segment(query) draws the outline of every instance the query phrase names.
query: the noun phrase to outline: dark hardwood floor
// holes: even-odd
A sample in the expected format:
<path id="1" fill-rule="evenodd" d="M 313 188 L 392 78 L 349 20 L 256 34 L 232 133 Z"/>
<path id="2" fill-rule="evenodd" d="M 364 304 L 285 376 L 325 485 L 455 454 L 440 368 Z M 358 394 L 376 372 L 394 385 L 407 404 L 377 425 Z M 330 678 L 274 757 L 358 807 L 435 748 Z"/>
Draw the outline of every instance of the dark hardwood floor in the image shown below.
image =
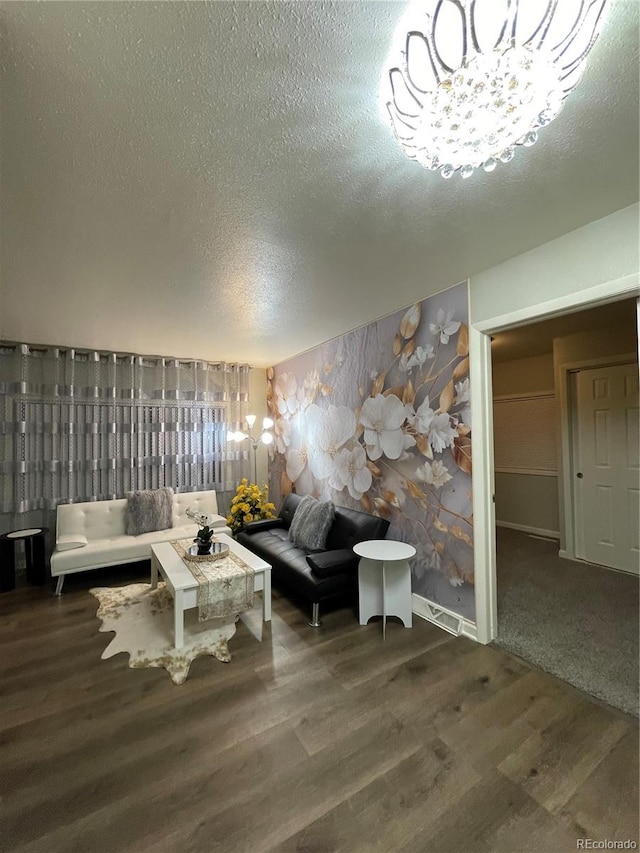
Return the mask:
<path id="1" fill-rule="evenodd" d="M 23 588 L 0 596 L 0 850 L 21 853 L 152 851 L 247 853 L 270 850 L 327 853 L 334 851 L 445 853 L 552 853 L 577 850 L 577 839 L 638 842 L 638 731 L 636 721 L 592 701 L 577 691 L 496 649 L 452 636 L 417 618 L 411 631 L 392 619 L 383 643 L 379 621 L 360 628 L 350 609 L 325 614 L 322 630 L 308 628 L 306 612 L 275 592 L 273 621 L 261 644 L 254 636 L 260 613 L 251 613 L 229 644 L 233 659 L 228 665 L 209 657 L 195 660 L 187 682 L 176 687 L 163 669 L 129 670 L 125 654 L 100 661 L 110 635 L 100 633 L 90 581 L 69 585 L 59 600 L 44 588 Z"/>

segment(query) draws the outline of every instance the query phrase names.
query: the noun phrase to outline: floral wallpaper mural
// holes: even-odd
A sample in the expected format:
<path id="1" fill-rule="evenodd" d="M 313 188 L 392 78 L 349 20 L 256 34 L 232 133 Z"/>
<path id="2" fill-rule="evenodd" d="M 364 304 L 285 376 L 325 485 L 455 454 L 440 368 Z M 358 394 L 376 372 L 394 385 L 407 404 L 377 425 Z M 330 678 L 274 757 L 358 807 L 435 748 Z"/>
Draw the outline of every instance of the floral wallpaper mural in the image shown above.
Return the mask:
<path id="1" fill-rule="evenodd" d="M 270 469 L 270 496 L 277 506 L 291 489 L 385 517 L 390 520 L 389 538 L 409 542 L 418 550 L 412 564 L 412 591 L 468 619 L 474 621 L 471 465 L 467 287 L 462 283 L 278 365 L 267 372 L 267 400 L 275 424 Z"/>

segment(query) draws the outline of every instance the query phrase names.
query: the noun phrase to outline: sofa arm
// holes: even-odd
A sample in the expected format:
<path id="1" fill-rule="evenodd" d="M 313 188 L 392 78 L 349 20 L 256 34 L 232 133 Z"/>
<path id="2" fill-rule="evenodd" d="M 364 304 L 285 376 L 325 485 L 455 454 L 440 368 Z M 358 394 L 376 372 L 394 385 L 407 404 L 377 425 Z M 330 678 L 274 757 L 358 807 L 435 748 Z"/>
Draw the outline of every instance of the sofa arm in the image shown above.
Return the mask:
<path id="1" fill-rule="evenodd" d="M 209 527 L 214 530 L 220 530 L 228 525 L 225 517 L 218 514 L 208 514 L 209 522 Z"/>
<path id="2" fill-rule="evenodd" d="M 82 534 L 74 534 L 71 533 L 58 535 L 55 548 L 59 551 L 65 551 L 80 548 L 86 546 L 88 543 L 87 537 Z"/>
<path id="3" fill-rule="evenodd" d="M 357 569 L 359 559 L 351 549 L 341 549 L 311 554 L 307 556 L 307 561 L 313 572 L 318 578 L 325 578 L 351 571 Z"/>
<path id="4" fill-rule="evenodd" d="M 280 518 L 275 518 L 271 519 L 262 519 L 247 523 L 244 527 L 242 531 L 250 534 L 274 528 L 285 527 L 284 521 Z"/>

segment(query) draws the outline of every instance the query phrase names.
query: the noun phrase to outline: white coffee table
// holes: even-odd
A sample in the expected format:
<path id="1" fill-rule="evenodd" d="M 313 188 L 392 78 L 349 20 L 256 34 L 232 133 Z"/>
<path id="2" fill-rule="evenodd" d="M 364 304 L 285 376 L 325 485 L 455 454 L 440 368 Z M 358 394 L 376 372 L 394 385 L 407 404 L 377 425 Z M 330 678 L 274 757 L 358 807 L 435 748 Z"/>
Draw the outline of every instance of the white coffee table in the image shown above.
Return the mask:
<path id="1" fill-rule="evenodd" d="M 174 648 L 182 648 L 184 641 L 184 611 L 197 607 L 197 598 L 198 584 L 193 575 L 170 542 L 151 545 L 151 587 L 156 589 L 160 573 L 174 600 Z M 262 591 L 263 622 L 271 621 L 271 566 L 226 534 L 215 534 L 216 539 L 227 544 L 232 552 L 243 560 L 255 572 L 254 591 Z"/>
<path id="2" fill-rule="evenodd" d="M 383 615 L 383 639 L 386 635 L 386 620 L 388 616 L 395 616 L 401 619 L 405 627 L 412 627 L 411 587 L 410 566 L 408 561 L 415 555 L 417 549 L 406 543 L 390 540 L 371 540 L 353 545 L 353 550 L 360 558 L 358 572 L 359 594 L 359 624 L 364 625 L 375 615 Z"/>

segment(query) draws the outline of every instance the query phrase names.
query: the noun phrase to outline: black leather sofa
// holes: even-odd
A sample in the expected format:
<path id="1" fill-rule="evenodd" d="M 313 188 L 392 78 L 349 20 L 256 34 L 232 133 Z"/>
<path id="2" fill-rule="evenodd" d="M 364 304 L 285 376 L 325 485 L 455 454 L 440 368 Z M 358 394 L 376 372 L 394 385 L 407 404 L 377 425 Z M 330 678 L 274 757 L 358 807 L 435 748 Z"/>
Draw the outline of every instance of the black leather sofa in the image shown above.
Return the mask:
<path id="1" fill-rule="evenodd" d="M 236 537 L 238 542 L 268 562 L 272 567 L 272 580 L 275 586 L 291 589 L 312 603 L 311 627 L 320 627 L 319 608 L 321 602 L 341 596 L 355 601 L 357 596 L 357 570 L 359 558 L 352 551 L 353 546 L 361 541 L 385 538 L 389 525 L 388 520 L 365 513 L 336 506 L 334 519 L 326 539 L 325 550 L 310 552 L 297 547 L 289 540 L 289 527 L 302 496 L 291 494 L 284 501 L 277 518 L 248 523 Z"/>

